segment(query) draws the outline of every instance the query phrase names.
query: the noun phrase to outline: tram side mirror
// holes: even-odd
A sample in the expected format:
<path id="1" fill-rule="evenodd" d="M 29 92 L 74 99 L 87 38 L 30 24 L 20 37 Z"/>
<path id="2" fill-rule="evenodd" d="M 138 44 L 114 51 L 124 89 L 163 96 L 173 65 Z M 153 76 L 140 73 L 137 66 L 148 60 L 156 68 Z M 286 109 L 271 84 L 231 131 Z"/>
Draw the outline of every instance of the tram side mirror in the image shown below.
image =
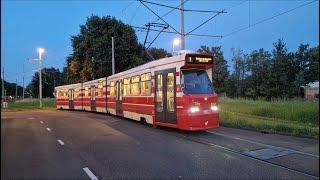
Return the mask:
<path id="1" fill-rule="evenodd" d="M 183 89 L 185 88 L 185 85 L 183 84 L 180 85 L 182 90 Z"/>

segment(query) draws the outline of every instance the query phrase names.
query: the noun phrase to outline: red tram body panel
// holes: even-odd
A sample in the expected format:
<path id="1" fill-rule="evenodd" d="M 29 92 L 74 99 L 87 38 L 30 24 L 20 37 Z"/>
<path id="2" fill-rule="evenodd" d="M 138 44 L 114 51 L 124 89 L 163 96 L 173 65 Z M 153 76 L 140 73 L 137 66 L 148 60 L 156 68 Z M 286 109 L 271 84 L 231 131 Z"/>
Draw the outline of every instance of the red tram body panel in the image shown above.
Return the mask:
<path id="1" fill-rule="evenodd" d="M 56 104 L 58 109 L 63 109 L 78 110 L 82 110 L 82 97 L 81 95 L 82 83 L 77 83 L 79 84 L 74 84 L 63 86 L 56 87 L 55 91 L 56 97 Z"/>
<path id="2" fill-rule="evenodd" d="M 164 126 L 186 130 L 203 130 L 219 127 L 219 114 L 217 94 L 213 91 L 212 81 L 213 57 L 209 55 L 195 54 L 182 54 L 177 56 L 165 58 L 153 61 L 129 70 L 118 73 L 108 77 L 73 85 L 60 86 L 56 88 L 57 98 L 57 108 L 70 109 L 80 109 L 78 108 L 72 108 L 72 103 L 67 103 L 67 99 L 74 99 L 76 105 L 81 98 L 82 110 L 107 113 L 139 121 L 143 121 L 156 126 Z M 73 92 L 72 89 L 80 87 L 80 99 L 77 99 L 63 96 L 65 91 Z"/>
<path id="3" fill-rule="evenodd" d="M 97 112 L 102 112 L 106 113 L 107 112 L 106 107 L 106 78 L 101 78 L 99 79 L 98 79 L 82 83 L 83 85 L 83 110 Z"/>

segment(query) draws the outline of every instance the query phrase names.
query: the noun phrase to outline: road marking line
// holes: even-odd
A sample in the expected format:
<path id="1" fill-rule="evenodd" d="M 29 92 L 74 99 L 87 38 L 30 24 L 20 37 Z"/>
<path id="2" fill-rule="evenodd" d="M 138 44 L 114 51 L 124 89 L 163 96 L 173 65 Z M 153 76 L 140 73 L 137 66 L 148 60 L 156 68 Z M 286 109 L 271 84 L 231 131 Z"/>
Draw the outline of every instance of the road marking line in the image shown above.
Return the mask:
<path id="1" fill-rule="evenodd" d="M 0 117 L 3 119 L 7 119 L 7 117 L 5 115 L 4 117 Z"/>
<path id="2" fill-rule="evenodd" d="M 238 140 L 243 141 L 254 144 L 264 146 L 271 149 L 277 149 L 281 148 L 281 149 L 293 152 L 299 154 L 301 154 L 313 157 L 319 158 L 319 155 L 314 154 L 300 151 L 288 148 L 276 146 L 271 145 L 258 142 L 246 139 L 238 138 L 240 137 L 235 137 L 227 135 L 220 133 L 208 131 L 205 131 L 211 134 L 222 136 L 232 139 L 234 139 Z"/>
<path id="3" fill-rule="evenodd" d="M 27 119 L 31 120 L 36 119 L 34 117 L 30 117 Z"/>
<path id="4" fill-rule="evenodd" d="M 83 169 L 90 178 L 92 180 L 98 180 L 98 178 L 92 173 L 88 167 L 87 167 L 83 168 Z"/>
<path id="5" fill-rule="evenodd" d="M 64 143 L 62 140 L 59 139 L 57 140 L 63 147 Z"/>
<path id="6" fill-rule="evenodd" d="M 45 122 L 41 121 L 39 122 L 42 124 Z"/>
<path id="7" fill-rule="evenodd" d="M 47 131 L 51 131 L 51 129 L 50 128 L 46 128 Z"/>

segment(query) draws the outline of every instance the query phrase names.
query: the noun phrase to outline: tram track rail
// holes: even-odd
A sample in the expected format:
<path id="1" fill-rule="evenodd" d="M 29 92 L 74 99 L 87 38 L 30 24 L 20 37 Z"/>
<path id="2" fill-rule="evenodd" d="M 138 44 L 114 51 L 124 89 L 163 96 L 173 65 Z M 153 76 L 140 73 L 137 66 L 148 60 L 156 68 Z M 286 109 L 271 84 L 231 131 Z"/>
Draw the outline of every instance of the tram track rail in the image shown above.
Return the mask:
<path id="1" fill-rule="evenodd" d="M 319 155 L 314 154 L 300 151 L 290 148 L 286 148 L 272 145 L 258 142 L 250 140 L 237 137 L 233 137 L 228 135 L 223 134 L 209 131 L 204 131 L 210 134 L 217 135 L 217 136 L 221 136 L 232 139 L 237 140 L 238 140 L 254 144 L 264 146 L 268 148 L 281 148 L 292 152 L 295 153 L 303 155 L 312 157 L 317 158 L 319 158 Z"/>
<path id="2" fill-rule="evenodd" d="M 283 169 L 302 175 L 315 179 L 319 179 L 319 176 L 316 176 L 310 173 L 299 170 L 283 165 L 271 162 L 267 160 L 260 159 L 258 158 L 245 153 L 238 150 L 236 150 L 223 146 L 214 143 L 208 142 L 182 134 L 181 132 L 175 133 L 169 133 L 168 130 L 166 134 L 167 134 L 180 138 L 197 143 L 208 146 L 213 148 L 217 148 L 230 153 L 244 157 L 252 159 L 256 161 L 270 165 L 276 167 Z M 309 155 L 309 153 L 305 154 L 308 155 Z M 296 151 L 299 152 L 301 151 Z"/>

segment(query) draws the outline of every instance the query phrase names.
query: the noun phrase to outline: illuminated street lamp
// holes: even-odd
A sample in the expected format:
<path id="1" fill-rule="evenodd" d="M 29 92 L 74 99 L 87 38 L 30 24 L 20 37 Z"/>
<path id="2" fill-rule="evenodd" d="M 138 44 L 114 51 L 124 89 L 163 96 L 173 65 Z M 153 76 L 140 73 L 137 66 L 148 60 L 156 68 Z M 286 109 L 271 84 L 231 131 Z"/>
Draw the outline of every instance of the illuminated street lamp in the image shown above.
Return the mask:
<path id="1" fill-rule="evenodd" d="M 180 45 L 180 39 L 176 38 L 173 40 L 172 48 L 173 48 L 172 54 L 174 54 L 175 50 L 174 52 L 174 47 Z"/>
<path id="2" fill-rule="evenodd" d="M 39 48 L 37 49 L 39 56 L 39 60 L 38 58 L 39 62 L 39 94 L 40 108 L 42 108 L 42 72 L 41 74 L 42 66 L 42 56 L 45 51 L 43 48 Z"/>
<path id="3" fill-rule="evenodd" d="M 40 61 L 42 57 L 42 54 L 46 51 L 42 48 L 38 48 L 39 58 Z"/>

